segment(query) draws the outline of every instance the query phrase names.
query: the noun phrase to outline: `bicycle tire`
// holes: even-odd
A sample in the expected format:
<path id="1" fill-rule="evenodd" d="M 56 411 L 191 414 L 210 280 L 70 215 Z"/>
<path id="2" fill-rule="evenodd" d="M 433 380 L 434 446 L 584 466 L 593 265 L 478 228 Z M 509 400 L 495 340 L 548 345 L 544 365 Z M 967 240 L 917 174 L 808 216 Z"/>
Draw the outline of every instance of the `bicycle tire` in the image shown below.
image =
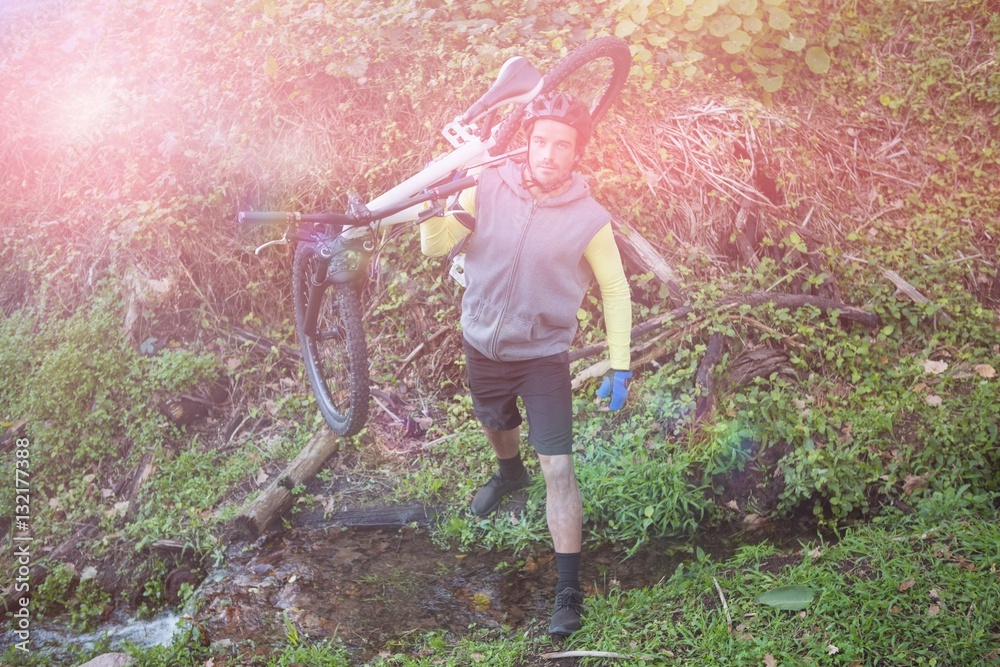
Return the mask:
<path id="1" fill-rule="evenodd" d="M 557 62 L 544 76 L 544 82 L 540 95 L 556 90 L 570 94 L 587 105 L 591 113 L 592 123 L 595 127 L 619 94 L 628 76 L 632 61 L 631 51 L 624 41 L 617 37 L 607 36 L 589 41 L 571 52 Z M 497 142 L 490 154 L 495 155 L 505 152 L 520 130 L 526 104 L 520 104 L 515 106 L 501 122 L 497 131 Z"/>
<path id="2" fill-rule="evenodd" d="M 317 259 L 315 247 L 310 244 L 300 244 L 296 250 L 293 265 L 293 294 L 295 321 L 306 372 L 320 411 L 331 430 L 338 435 L 349 437 L 357 434 L 366 423 L 369 407 L 369 366 L 360 300 L 356 286 L 350 283 L 332 284 L 322 291 L 316 326 L 316 335 L 311 337 L 306 334 L 305 322 L 314 263 Z"/>

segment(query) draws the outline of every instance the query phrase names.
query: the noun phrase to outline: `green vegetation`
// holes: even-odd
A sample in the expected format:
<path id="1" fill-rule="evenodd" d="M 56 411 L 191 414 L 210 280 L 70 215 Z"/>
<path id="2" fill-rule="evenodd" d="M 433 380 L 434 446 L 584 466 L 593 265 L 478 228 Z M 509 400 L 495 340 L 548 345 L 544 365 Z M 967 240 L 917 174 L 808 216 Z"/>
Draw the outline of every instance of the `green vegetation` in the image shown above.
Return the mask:
<path id="1" fill-rule="evenodd" d="M 755 547 L 727 563 L 697 561 L 654 590 L 605 589 L 589 603 L 593 621 L 571 646 L 692 664 L 806 660 L 836 664 L 987 664 L 1000 631 L 982 611 L 997 608 L 995 512 L 983 498 L 998 492 L 1000 276 L 997 265 L 1000 158 L 1000 13 L 981 1 L 865 3 L 786 0 L 583 0 L 566 3 L 487 1 L 181 3 L 82 0 L 18 17 L 0 32 L 0 72 L 13 84 L 0 90 L 0 239 L 0 434 L 19 423 L 31 445 L 31 529 L 37 543 L 55 547 L 87 525 L 99 529 L 35 590 L 35 618 L 63 613 L 82 630 L 101 616 L 108 600 L 139 599 L 147 615 L 165 606 L 168 562 L 149 551 L 157 540 L 180 541 L 190 565 L 207 569 L 224 556 L 219 536 L 226 522 L 321 426 L 301 371 L 281 346 L 293 347 L 289 253 L 251 254 L 281 230 L 236 228 L 236 209 L 342 209 L 348 190 L 377 194 L 445 149 L 436 130 L 481 93 L 506 57 L 522 53 L 542 68 L 596 34 L 617 34 L 629 40 L 636 62 L 624 95 L 600 128 L 583 166 L 598 197 L 629 230 L 643 234 L 676 270 L 691 311 L 642 337 L 632 401 L 621 415 L 595 410 L 590 383 L 578 392 L 577 468 L 586 503 L 588 539 L 638 549 L 652 537 L 689 535 L 698 527 L 757 516 L 775 522 L 804 510 L 843 535 L 838 545 L 808 545 L 794 559 Z M 398 454 L 400 441 L 419 447 L 382 411 L 341 456 L 359 478 L 388 478 L 396 497 L 449 507 L 434 537 L 447 549 L 547 550 L 542 487 L 536 483 L 524 510 L 474 522 L 462 508 L 493 465 L 476 430 L 463 382 L 457 318 L 460 294 L 436 261 L 420 257 L 412 233 L 388 244 L 366 298 L 373 379 L 425 433 L 419 459 Z M 537 637 L 503 631 L 455 638 L 436 633 L 371 664 L 528 664 L 547 649 Z M 737 302 L 757 292 L 821 295 L 879 316 L 877 327 L 847 322 L 835 310 Z M 294 641 L 254 658 L 261 664 L 349 664 L 344 646 Z M 630 264 L 637 323 L 679 307 L 652 273 Z M 204 664 L 211 653 L 192 624 L 185 640 L 143 654 L 144 665 Z M 794 582 L 817 591 L 803 618 L 754 603 L 766 588 Z M 603 339 L 597 295 L 589 299 L 577 348 Z M 709 410 L 698 370 L 712 341 L 721 346 Z M 203 413 L 183 425 L 171 419 L 168 405 L 192 394 Z M 716 580 L 730 605 L 732 633 L 717 605 Z M 0 488 L 0 508 L 15 506 L 14 486 Z M 445 330 L 405 365 L 416 343 Z M 5 440 L 0 461 L 12 470 L 15 456 Z M 8 549 L 0 555 L 5 581 L 14 566 Z M 90 564 L 106 564 L 97 578 L 82 576 Z M 887 506 L 917 511 L 903 519 Z"/>

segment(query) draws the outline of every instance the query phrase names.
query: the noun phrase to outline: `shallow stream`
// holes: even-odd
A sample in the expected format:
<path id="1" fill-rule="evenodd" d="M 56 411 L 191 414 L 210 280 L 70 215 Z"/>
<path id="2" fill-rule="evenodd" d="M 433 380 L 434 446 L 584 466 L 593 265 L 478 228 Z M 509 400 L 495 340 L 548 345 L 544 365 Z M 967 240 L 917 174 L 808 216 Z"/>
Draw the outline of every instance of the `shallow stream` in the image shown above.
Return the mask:
<path id="1" fill-rule="evenodd" d="M 251 640 L 259 647 L 285 641 L 287 618 L 301 637 L 317 639 L 339 636 L 360 659 L 367 659 L 401 639 L 434 630 L 463 635 L 473 627 L 543 632 L 551 607 L 556 574 L 554 561 L 548 552 L 532 558 L 505 552 L 476 551 L 466 554 L 443 550 L 432 542 L 427 530 L 412 527 L 346 528 L 335 524 L 302 526 L 263 539 L 210 574 L 197 591 L 200 609 L 194 620 L 212 641 L 228 644 Z M 659 540 L 642 547 L 636 555 L 625 561 L 623 548 L 608 546 L 586 551 L 580 576 L 589 594 L 616 586 L 624 588 L 650 587 L 673 573 L 679 562 L 692 559 L 697 547 L 716 560 L 726 558 L 740 545 L 768 540 L 791 551 L 799 549 L 799 541 L 815 539 L 808 526 L 784 525 L 781 533 L 767 529 L 748 534 L 729 532 L 704 533 L 693 542 Z M 176 628 L 180 612 L 172 612 L 149 621 L 123 620 L 106 625 L 85 636 L 76 636 L 55 624 L 44 624 L 33 631 L 33 647 L 56 655 L 64 645 L 91 646 L 107 633 L 113 649 L 125 640 L 141 645 L 169 644 Z M 0 647 L 9 645 L 11 637 L 4 637 Z"/>

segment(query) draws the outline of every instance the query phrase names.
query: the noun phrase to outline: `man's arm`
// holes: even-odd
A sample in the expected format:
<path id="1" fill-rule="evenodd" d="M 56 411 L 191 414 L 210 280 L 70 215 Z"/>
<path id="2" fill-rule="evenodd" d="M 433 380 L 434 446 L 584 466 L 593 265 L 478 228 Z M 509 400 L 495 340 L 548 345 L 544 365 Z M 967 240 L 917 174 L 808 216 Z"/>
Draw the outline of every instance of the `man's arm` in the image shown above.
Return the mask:
<path id="1" fill-rule="evenodd" d="M 445 215 L 429 219 L 420 225 L 421 249 L 422 253 L 428 256 L 437 257 L 445 255 L 462 239 L 471 233 L 472 229 L 464 224 L 454 212 L 450 212 Z M 460 209 L 474 219 L 476 187 L 465 189 L 459 194 L 458 203 Z"/>
<path id="2" fill-rule="evenodd" d="M 618 248 L 614 239 L 612 227 L 609 221 L 593 238 L 585 250 L 585 256 L 593 271 L 601 292 L 611 366 L 615 370 L 629 370 L 630 358 L 630 335 L 632 324 L 632 314 L 629 284 L 626 277 Z"/>

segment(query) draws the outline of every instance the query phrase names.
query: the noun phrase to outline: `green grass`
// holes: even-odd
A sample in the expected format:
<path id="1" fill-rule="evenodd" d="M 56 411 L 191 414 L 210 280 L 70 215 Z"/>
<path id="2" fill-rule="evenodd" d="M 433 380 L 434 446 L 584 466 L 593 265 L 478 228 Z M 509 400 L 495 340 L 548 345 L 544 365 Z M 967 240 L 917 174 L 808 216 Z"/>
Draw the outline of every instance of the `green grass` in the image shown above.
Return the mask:
<path id="1" fill-rule="evenodd" d="M 766 665 L 770 655 L 778 664 L 851 665 L 952 665 L 973 666 L 994 664 L 1000 654 L 1000 579 L 996 576 L 1000 563 L 1000 516 L 988 496 L 974 497 L 955 492 L 934 494 L 920 503 L 912 517 L 885 517 L 875 523 L 845 530 L 836 544 L 806 543 L 794 552 L 782 553 L 766 545 L 743 548 L 724 562 L 695 561 L 679 567 L 664 584 L 646 589 L 613 588 L 588 599 L 585 627 L 557 649 L 541 637 L 526 638 L 519 632 L 491 638 L 488 633 L 449 643 L 434 635 L 413 648 L 373 663 L 380 666 L 459 665 L 476 653 L 479 665 L 543 664 L 537 656 L 555 650 L 604 651 L 630 656 L 621 665 Z M 774 587 L 801 584 L 815 591 L 812 603 L 802 612 L 778 611 L 756 601 L 758 596 Z M 582 659 L 581 665 L 609 665 L 600 658 Z"/>

